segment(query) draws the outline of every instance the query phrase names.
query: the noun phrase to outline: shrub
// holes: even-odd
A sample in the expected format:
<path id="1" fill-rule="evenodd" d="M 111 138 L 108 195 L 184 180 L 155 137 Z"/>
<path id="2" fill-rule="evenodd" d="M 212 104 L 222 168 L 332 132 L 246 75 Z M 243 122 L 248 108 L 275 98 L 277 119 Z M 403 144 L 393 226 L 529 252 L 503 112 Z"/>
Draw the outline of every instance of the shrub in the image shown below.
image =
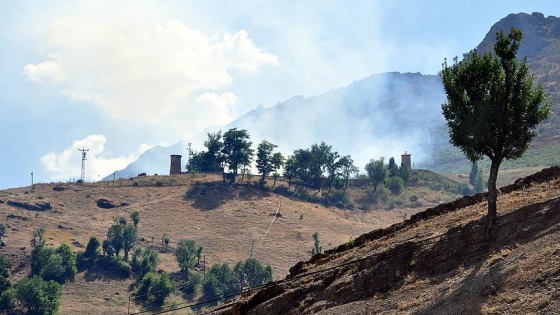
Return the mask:
<path id="1" fill-rule="evenodd" d="M 9 288 L 0 292 L 0 314 L 4 311 L 9 311 L 14 309 L 16 301 L 16 292 L 15 288 Z"/>
<path id="2" fill-rule="evenodd" d="M 188 277 L 187 281 L 182 288 L 182 291 L 186 294 L 195 294 L 198 289 L 199 288 L 202 281 L 202 279 L 199 273 L 191 271 Z"/>
<path id="3" fill-rule="evenodd" d="M 404 186 L 404 182 L 403 179 L 397 176 L 396 176 L 388 178 L 385 182 L 385 186 L 394 194 L 400 194 L 401 191 Z"/>
<path id="4" fill-rule="evenodd" d="M 27 310 L 27 314 L 56 314 L 58 309 L 62 292 L 61 285 L 54 281 L 46 281 L 36 276 L 24 279 L 17 284 L 16 289 L 16 295 L 18 300 Z"/>

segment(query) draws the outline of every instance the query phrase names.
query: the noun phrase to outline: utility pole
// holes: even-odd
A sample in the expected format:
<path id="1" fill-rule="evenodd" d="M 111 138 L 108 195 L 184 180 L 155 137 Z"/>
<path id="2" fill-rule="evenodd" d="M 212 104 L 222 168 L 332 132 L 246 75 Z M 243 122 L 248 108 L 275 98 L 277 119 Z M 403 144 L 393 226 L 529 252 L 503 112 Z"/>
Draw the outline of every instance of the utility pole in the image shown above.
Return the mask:
<path id="1" fill-rule="evenodd" d="M 31 172 L 31 184 L 32 188 L 34 184 L 33 176 L 33 172 Z"/>
<path id="2" fill-rule="evenodd" d="M 86 152 L 90 150 L 88 149 L 78 149 L 82 154 L 81 172 L 81 180 L 83 184 L 85 177 L 85 160 L 87 160 L 86 156 Z"/>

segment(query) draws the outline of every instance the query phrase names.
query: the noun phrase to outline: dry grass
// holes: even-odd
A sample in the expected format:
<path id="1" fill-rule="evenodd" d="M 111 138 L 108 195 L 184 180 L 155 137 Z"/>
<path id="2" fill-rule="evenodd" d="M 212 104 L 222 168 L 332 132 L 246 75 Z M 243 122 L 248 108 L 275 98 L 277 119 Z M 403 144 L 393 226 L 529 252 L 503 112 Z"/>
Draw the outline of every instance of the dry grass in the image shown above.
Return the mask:
<path id="1" fill-rule="evenodd" d="M 174 272 L 179 269 L 171 250 L 180 239 L 193 239 L 203 246 L 207 265 L 224 262 L 231 264 L 249 257 L 253 248 L 253 257 L 272 266 L 274 279 L 284 278 L 288 273 L 288 269 L 299 261 L 308 259 L 313 245 L 312 233 L 319 232 L 321 243 L 324 250 L 335 247 L 369 231 L 392 224 L 422 209 L 398 209 L 391 211 L 373 209 L 349 211 L 294 200 L 258 189 L 251 185 L 232 186 L 221 182 L 221 177 L 213 175 L 181 176 L 168 176 L 140 177 L 129 180 L 116 180 L 114 189 L 112 181 L 81 185 L 73 184 L 37 184 L 33 187 L 25 187 L 0 191 L 0 216 L 7 227 L 7 234 L 2 240 L 8 245 L 0 250 L 8 254 L 15 263 L 13 280 L 17 280 L 27 275 L 29 268 L 30 242 L 33 231 L 41 227 L 47 229 L 44 237 L 48 244 L 55 246 L 65 243 L 71 246 L 77 251 L 83 250 L 91 235 L 103 239 L 107 229 L 120 216 L 128 217 L 134 211 L 140 212 L 139 235 L 143 240 L 140 246 L 151 246 L 160 250 L 161 263 L 159 268 L 168 272 Z M 60 314 L 113 314 L 126 312 L 128 308 L 128 290 L 134 280 L 114 278 L 98 273 L 79 273 L 75 282 L 64 285 Z M 8 200 L 28 203 L 47 202 L 53 206 L 51 210 L 39 212 L 26 210 L 8 205 Z M 97 206 L 96 201 L 103 198 L 124 206 L 111 209 L 102 209 Z M 161 238 L 165 232 L 169 236 L 171 249 L 167 252 L 162 251 Z M 169 299 L 178 303 L 185 303 L 180 295 Z M 270 226 L 276 212 L 280 207 L 281 216 Z M 131 309 L 140 311 L 140 306 L 133 303 Z M 360 190 L 357 194 L 367 195 L 370 191 Z M 52 190 L 58 186 L 63 190 Z M 286 185 L 281 181 L 276 185 Z"/>

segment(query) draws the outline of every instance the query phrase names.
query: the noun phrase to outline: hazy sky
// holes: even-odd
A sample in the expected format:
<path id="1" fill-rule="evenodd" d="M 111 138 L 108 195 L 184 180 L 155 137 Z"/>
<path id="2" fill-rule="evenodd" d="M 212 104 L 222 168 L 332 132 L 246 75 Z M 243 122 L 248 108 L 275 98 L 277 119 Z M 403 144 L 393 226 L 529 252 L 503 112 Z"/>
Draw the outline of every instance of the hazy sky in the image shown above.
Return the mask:
<path id="1" fill-rule="evenodd" d="M 0 189 L 30 185 L 32 171 L 36 182 L 66 181 L 80 178 L 80 148 L 89 148 L 85 179 L 97 180 L 125 166 L 150 147 L 188 140 L 207 126 L 225 124 L 260 105 L 270 107 L 295 95 L 313 96 L 375 73 L 392 71 L 437 74 L 444 59 L 462 55 L 480 42 L 493 24 L 511 13 L 521 12 L 560 16 L 560 5 L 557 0 L 450 1 L 446 0 L 366 1 L 211 1 L 141 1 L 21 1 L 0 0 L 0 130 L 2 142 Z"/>

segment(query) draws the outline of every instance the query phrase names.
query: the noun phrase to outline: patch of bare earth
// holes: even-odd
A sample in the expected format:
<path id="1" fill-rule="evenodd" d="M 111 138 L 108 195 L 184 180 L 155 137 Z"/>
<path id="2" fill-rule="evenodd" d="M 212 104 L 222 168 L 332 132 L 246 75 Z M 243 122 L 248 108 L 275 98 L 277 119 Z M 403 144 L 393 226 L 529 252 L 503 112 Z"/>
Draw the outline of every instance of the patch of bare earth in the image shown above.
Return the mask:
<path id="1" fill-rule="evenodd" d="M 289 272 L 289 268 L 299 261 L 308 260 L 313 244 L 312 234 L 318 231 L 323 249 L 330 249 L 375 229 L 388 226 L 421 209 L 410 209 L 351 211 L 302 202 L 261 190 L 252 185 L 234 185 L 222 183 L 220 176 L 209 175 L 144 177 L 91 184 L 37 184 L 33 186 L 0 191 L 0 219 L 7 228 L 3 240 L 6 245 L 0 251 L 14 261 L 13 280 L 17 281 L 29 274 L 30 242 L 33 232 L 43 226 L 46 230 L 44 237 L 48 245 L 57 246 L 63 243 L 70 245 L 76 251 L 82 251 L 92 235 L 104 240 L 106 231 L 119 216 L 129 217 L 136 210 L 141 214 L 138 233 L 142 240 L 139 246 L 149 246 L 158 250 L 161 262 L 158 268 L 168 272 L 175 272 L 179 270 L 172 250 L 180 239 L 192 239 L 203 246 L 207 266 L 217 263 L 233 263 L 248 258 L 251 254 L 263 263 L 272 266 L 274 279 L 283 279 Z M 64 284 L 60 310 L 60 314 L 118 314 L 128 313 L 129 289 L 135 279 L 124 279 L 96 270 L 79 273 L 73 283 Z M 51 208 L 43 211 L 34 211 L 10 205 L 8 201 L 32 205 L 48 203 Z M 171 237 L 170 247 L 166 252 L 160 241 L 164 233 Z M 117 207 L 108 210 L 97 205 L 101 198 Z M 131 302 L 130 311 L 140 311 L 142 306 Z M 169 299 L 178 303 L 185 303 L 180 294 Z M 276 211 L 280 214 L 274 220 Z"/>
<path id="2" fill-rule="evenodd" d="M 324 255 L 314 256 L 311 260 L 294 265 L 287 279 L 279 281 L 221 308 L 207 312 L 215 314 L 556 314 L 560 313 L 560 246 L 557 241 L 560 236 L 560 167 L 545 170 L 502 190 L 498 200 L 499 217 L 496 225 L 488 234 L 485 216 L 487 204 L 483 195 L 466 198 L 419 213 L 406 222 L 397 224 L 387 229 L 371 232 L 356 239 L 357 245 L 340 246 Z"/>

